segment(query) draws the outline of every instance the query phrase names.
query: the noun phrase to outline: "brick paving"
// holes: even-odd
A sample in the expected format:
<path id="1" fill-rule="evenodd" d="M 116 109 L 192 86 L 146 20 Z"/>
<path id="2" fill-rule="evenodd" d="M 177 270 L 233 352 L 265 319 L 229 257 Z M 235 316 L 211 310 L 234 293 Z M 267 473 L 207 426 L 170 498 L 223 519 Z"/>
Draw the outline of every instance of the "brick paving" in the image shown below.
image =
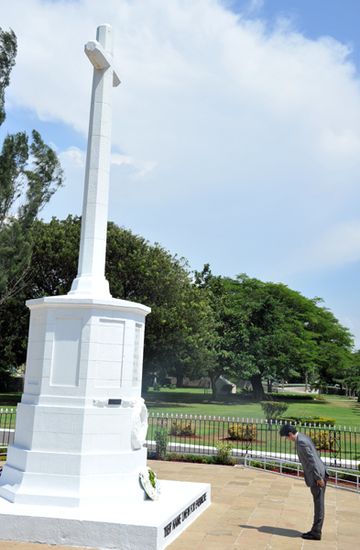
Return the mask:
<path id="1" fill-rule="evenodd" d="M 331 550 L 355 550 L 360 547 L 360 495 L 328 486 L 326 494 L 326 515 L 322 541 L 306 541 L 300 538 L 301 533 L 311 528 L 313 510 L 311 493 L 303 481 L 249 468 L 192 464 L 156 461 L 150 463 L 160 479 L 170 479 L 186 481 L 210 482 L 212 486 L 212 505 L 181 535 L 167 548 L 171 550 L 207 550 L 307 550 L 311 548 Z M 70 547 L 4 541 L 0 541 L 0 550 L 71 550 Z"/>

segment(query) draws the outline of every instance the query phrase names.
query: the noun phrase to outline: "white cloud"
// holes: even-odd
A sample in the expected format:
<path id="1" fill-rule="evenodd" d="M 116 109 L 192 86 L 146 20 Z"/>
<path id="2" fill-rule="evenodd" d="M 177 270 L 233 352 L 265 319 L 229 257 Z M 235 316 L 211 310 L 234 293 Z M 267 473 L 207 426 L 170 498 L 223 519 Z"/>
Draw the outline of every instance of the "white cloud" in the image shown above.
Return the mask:
<path id="1" fill-rule="evenodd" d="M 360 220 L 348 220 L 326 228 L 323 234 L 316 235 L 312 242 L 309 242 L 304 246 L 290 254 L 283 263 L 282 269 L 284 274 L 289 275 L 293 273 L 310 272 L 315 272 L 321 270 L 332 270 L 346 266 L 360 261 Z"/>
<path id="2" fill-rule="evenodd" d="M 31 108 L 42 119 L 65 122 L 86 136 L 91 84 L 91 68 L 83 50 L 84 43 L 93 38 L 97 24 L 111 22 L 115 33 L 115 56 L 122 84 L 114 90 L 112 179 L 119 183 L 111 188 L 110 217 L 186 256 L 197 269 L 205 261 L 210 261 L 217 272 L 232 274 L 242 271 L 265 277 L 277 266 L 286 266 L 283 258 L 302 255 L 308 270 L 317 259 L 314 251 L 311 262 L 301 251 L 312 250 L 314 235 L 329 235 L 331 228 L 356 217 L 351 207 L 360 200 L 358 177 L 360 166 L 360 83 L 348 47 L 330 38 L 312 40 L 297 32 L 294 25 L 282 20 L 271 33 L 265 22 L 236 16 L 216 0 L 120 0 L 68 2 L 46 2 L 38 0 L 19 0 L 2 5 L 2 27 L 12 26 L 19 38 L 19 53 L 8 95 L 11 105 Z M 67 194 L 77 194 L 83 180 L 75 152 L 71 147 L 61 157 L 67 159 Z M 331 249 L 327 252 L 324 237 L 322 266 L 330 266 Z M 349 261 L 350 253 L 339 255 L 336 264 Z M 51 203 L 51 209 L 59 208 L 60 195 Z M 62 210 L 75 205 L 72 199 Z"/>
<path id="3" fill-rule="evenodd" d="M 350 159 L 360 157 L 360 136 L 352 130 L 335 131 L 331 129 L 326 129 L 320 139 L 320 146 L 324 154 L 328 154 L 332 156 L 341 157 L 345 160 L 348 156 Z"/>
<path id="4" fill-rule="evenodd" d="M 83 169 L 85 166 L 85 153 L 78 148 L 73 146 L 59 153 L 59 158 L 61 163 L 64 167 L 66 166 L 68 170 L 70 165 Z"/>
<path id="5" fill-rule="evenodd" d="M 112 153 L 111 158 L 111 164 L 116 166 L 123 167 L 129 167 L 133 169 L 133 177 L 137 178 L 141 178 L 145 176 L 150 172 L 156 168 L 158 162 L 152 161 L 142 161 L 136 160 L 130 156 L 117 153 Z"/>
<path id="6" fill-rule="evenodd" d="M 316 242 L 308 255 L 312 257 L 311 266 L 326 267 L 330 267 L 341 266 L 347 263 L 360 261 L 360 220 L 347 221 L 332 228 Z"/>
<path id="7" fill-rule="evenodd" d="M 130 156 L 118 154 L 113 153 L 111 156 L 111 162 L 113 165 L 122 166 L 134 166 L 134 159 Z"/>

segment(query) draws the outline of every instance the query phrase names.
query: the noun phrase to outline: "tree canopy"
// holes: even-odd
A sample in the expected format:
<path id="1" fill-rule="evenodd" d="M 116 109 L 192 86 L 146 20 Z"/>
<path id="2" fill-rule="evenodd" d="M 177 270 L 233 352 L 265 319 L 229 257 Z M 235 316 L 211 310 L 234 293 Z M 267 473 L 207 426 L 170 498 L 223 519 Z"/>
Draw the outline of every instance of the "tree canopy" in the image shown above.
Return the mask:
<path id="1" fill-rule="evenodd" d="M 211 308 L 200 291 L 194 286 L 185 260 L 172 255 L 157 244 L 152 245 L 142 238 L 109 222 L 108 227 L 106 267 L 106 276 L 109 281 L 111 293 L 115 297 L 143 303 L 153 308 L 146 323 L 144 359 L 144 382 L 149 383 L 154 372 L 159 376 L 176 375 L 180 381 L 185 374 L 197 376 L 206 369 L 210 347 L 209 343 L 213 329 Z M 3 352 L 4 362 L 20 363 L 25 360 L 27 322 L 18 323 L 19 333 L 14 327 L 14 315 L 27 320 L 28 315 L 24 300 L 49 295 L 67 294 L 76 275 L 80 233 L 80 218 L 70 216 L 65 220 L 60 221 L 54 218 L 48 223 L 36 221 L 33 227 L 33 251 L 26 286 L 20 294 L 8 302 L 1 330 L 6 334 L 7 350 Z M 0 358 L 2 352 L 0 343 Z"/>
<path id="2" fill-rule="evenodd" d="M 32 248 L 32 225 L 38 214 L 56 190 L 62 183 L 62 171 L 57 156 L 51 147 L 46 145 L 37 131 L 33 129 L 31 140 L 24 131 L 5 137 L 0 154 L 0 306 L 23 287 L 30 263 Z M 5 32 L 0 27 L 0 125 L 5 121 L 5 89 L 9 85 L 11 70 L 15 62 L 17 48 L 16 37 L 13 31 Z"/>
<path id="3" fill-rule="evenodd" d="M 25 132 L 5 136 L 0 153 L 0 373 L 3 374 L 1 384 L 6 390 L 8 377 L 3 375 L 13 372 L 25 359 L 28 318 L 24 303 L 26 296 L 24 292 L 29 274 L 33 243 L 33 226 L 38 214 L 62 182 L 62 173 L 59 161 L 54 151 L 46 145 L 37 131 L 33 130 L 31 140 Z M 10 82 L 11 71 L 15 63 L 17 48 L 16 36 L 13 31 L 3 31 L 0 27 L 0 126 L 4 123 L 6 117 L 5 106 L 5 91 Z"/>
<path id="4" fill-rule="evenodd" d="M 281 283 L 263 282 L 243 274 L 234 279 L 212 276 L 207 265 L 203 273 L 197 275 L 196 283 L 207 291 L 217 322 L 218 340 L 217 357 L 214 362 L 211 374 L 215 377 L 224 372 L 236 379 L 250 380 L 256 396 L 262 398 L 264 393 L 262 383 L 266 380 L 288 380 L 295 377 L 305 377 L 312 382 L 320 380 L 325 383 L 330 381 L 338 370 L 346 367 L 349 360 L 353 342 L 349 331 L 341 325 L 331 312 L 322 306 L 319 299 L 309 299 Z"/>
<path id="5" fill-rule="evenodd" d="M 347 395 L 358 395 L 358 402 L 360 402 L 360 349 L 352 353 L 350 359 L 344 368 L 336 372 L 334 375 L 333 381 L 341 384 Z"/>
<path id="6" fill-rule="evenodd" d="M 3 31 L 0 26 L 0 126 L 4 121 L 6 116 L 5 111 L 5 89 L 9 84 L 11 71 L 14 65 L 17 51 L 17 43 L 15 33 L 11 30 L 8 32 Z"/>
<path id="7" fill-rule="evenodd" d="M 215 381 L 221 373 L 234 381 L 250 380 L 257 398 L 263 398 L 263 381 L 306 379 L 313 384 L 328 384 L 339 378 L 339 371 L 349 378 L 356 376 L 358 362 L 350 369 L 352 354 L 352 338 L 347 329 L 342 326 L 330 311 L 323 307 L 319 299 L 309 299 L 282 284 L 261 281 L 243 274 L 234 279 L 212 275 L 209 265 L 193 277 L 185 260 L 172 255 L 158 244 L 152 245 L 143 238 L 110 222 L 108 228 L 106 275 L 113 296 L 146 304 L 153 309 L 146 322 L 144 361 L 144 384 L 150 384 L 155 373 L 160 380 L 162 376 L 176 376 L 180 386 L 185 375 L 196 379 L 208 375 L 215 389 Z M 3 314 L 0 321 L 0 369 L 9 372 L 25 360 L 28 313 L 24 303 L 26 299 L 67 293 L 76 274 L 80 232 L 80 218 L 70 216 L 65 220 L 35 221 L 33 225 L 33 251 L 25 288 L 3 305 Z"/>

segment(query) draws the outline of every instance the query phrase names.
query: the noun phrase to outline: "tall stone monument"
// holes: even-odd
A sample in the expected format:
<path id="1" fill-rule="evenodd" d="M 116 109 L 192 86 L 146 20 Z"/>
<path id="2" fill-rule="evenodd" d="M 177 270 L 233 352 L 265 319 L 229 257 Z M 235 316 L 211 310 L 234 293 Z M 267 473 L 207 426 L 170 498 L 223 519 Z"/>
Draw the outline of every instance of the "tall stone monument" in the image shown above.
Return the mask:
<path id="1" fill-rule="evenodd" d="M 162 481 L 162 494 L 158 501 L 148 501 L 139 482 L 139 474 L 146 467 L 146 449 L 144 445 L 147 428 L 147 410 L 141 395 L 142 364 L 145 317 L 151 310 L 144 305 L 112 298 L 105 275 L 105 263 L 110 161 L 112 88 L 120 83 L 112 60 L 112 31 L 110 25 L 101 25 L 97 31 L 97 40 L 86 43 L 85 52 L 94 67 L 78 272 L 68 295 L 29 300 L 27 304 L 31 312 L 24 392 L 18 408 L 14 444 L 8 449 L 8 458 L 0 479 L 0 538 L 82 546 L 139 550 L 165 548 L 210 502 L 210 489 L 208 485 Z"/>

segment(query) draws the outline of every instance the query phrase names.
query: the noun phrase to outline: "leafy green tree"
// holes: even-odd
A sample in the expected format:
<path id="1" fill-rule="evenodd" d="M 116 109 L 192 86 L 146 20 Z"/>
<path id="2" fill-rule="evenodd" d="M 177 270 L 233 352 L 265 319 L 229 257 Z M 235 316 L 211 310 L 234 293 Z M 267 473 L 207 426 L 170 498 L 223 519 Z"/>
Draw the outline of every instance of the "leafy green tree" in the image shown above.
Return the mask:
<path id="1" fill-rule="evenodd" d="M 307 375 L 310 382 L 316 377 L 323 380 L 337 369 L 344 368 L 352 346 L 352 339 L 347 329 L 341 326 L 332 313 L 319 305 L 319 299 L 308 299 L 283 284 L 267 283 L 249 277 L 244 274 L 232 279 L 212 276 L 207 265 L 203 274 L 197 274 L 196 284 L 202 288 L 207 287 L 217 323 L 218 340 L 215 360 L 209 374 L 213 381 L 220 374 L 224 373 L 236 379 L 249 379 L 252 384 L 255 397 L 264 399 L 263 382 L 268 379 L 278 380 Z"/>
<path id="2" fill-rule="evenodd" d="M 244 356 L 254 391 L 257 396 L 262 396 L 263 392 L 262 381 L 267 378 L 280 379 L 288 378 L 296 373 L 300 366 L 305 350 L 305 334 L 302 297 L 284 285 L 262 282 L 241 275 L 238 279 L 241 289 L 241 293 L 245 301 L 247 335 Z"/>
<path id="3" fill-rule="evenodd" d="M 243 319 L 241 309 L 234 307 L 234 302 L 229 299 L 229 293 L 224 278 L 212 274 L 209 264 L 205 264 L 202 272 L 195 272 L 194 284 L 202 293 L 207 303 L 209 304 L 212 311 L 212 329 L 209 333 L 208 356 L 207 360 L 206 373 L 210 379 L 213 396 L 216 399 L 216 379 L 221 375 L 237 378 L 237 372 L 236 365 L 238 364 L 236 350 L 236 346 L 233 345 L 233 340 L 237 338 L 236 331 L 241 331 Z M 231 325 L 236 326 L 236 330 L 231 330 Z"/>
<path id="4" fill-rule="evenodd" d="M 24 290 L 30 275 L 29 270 L 33 245 L 33 226 L 38 214 L 62 182 L 62 171 L 56 155 L 52 149 L 44 143 L 39 133 L 34 130 L 31 139 L 23 132 L 5 136 L 0 153 L 0 375 L 0 387 L 8 390 L 9 374 L 25 361 L 26 347 L 26 336 L 28 328 L 28 315 L 23 304 L 25 297 Z M 17 48 L 16 36 L 13 31 L 5 32 L 0 27 L 0 126 L 6 118 L 5 105 L 5 91 L 10 82 L 11 71 L 15 63 Z"/>
<path id="5" fill-rule="evenodd" d="M 26 290 L 28 299 L 41 297 L 68 294 L 73 280 L 77 274 L 78 259 L 80 236 L 80 218 L 75 216 L 69 216 L 64 220 L 53 219 L 47 223 L 41 220 L 36 221 L 33 228 L 34 244 L 30 270 L 30 275 Z"/>
<path id="6" fill-rule="evenodd" d="M 111 293 L 115 297 L 143 303 L 151 307 L 152 311 L 146 321 L 144 364 L 144 379 L 146 383 L 152 382 L 151 374 L 177 376 L 180 385 L 184 375 L 200 376 L 207 365 L 212 324 L 212 312 L 202 293 L 192 283 L 185 260 L 173 256 L 158 245 L 151 245 L 144 239 L 118 227 L 112 223 L 108 223 L 108 233 L 106 267 L 106 276 L 110 284 Z M 27 299 L 50 295 L 66 294 L 70 289 L 72 281 L 76 277 L 80 232 L 80 219 L 70 216 L 65 220 L 60 221 L 54 218 L 50 223 L 35 221 L 33 228 L 34 244 L 30 269 L 26 287 L 19 297 L 22 302 Z M 7 357 L 18 364 L 25 360 L 26 338 L 27 329 L 22 324 L 19 333 L 10 328 L 14 321 L 12 312 L 27 319 L 26 306 L 21 306 L 15 298 L 9 305 L 6 342 L 8 346 L 8 353 Z"/>
<path id="7" fill-rule="evenodd" d="M 150 373 L 175 376 L 180 387 L 184 376 L 201 377 L 208 360 L 212 330 L 212 310 L 201 292 L 192 284 L 187 263 L 183 258 L 173 256 L 158 244 L 151 246 L 144 238 L 132 235 L 130 231 L 122 230 L 110 222 L 108 230 L 106 273 L 114 296 L 143 303 L 151 307 L 153 312 L 147 318 L 146 325 L 144 359 L 144 381 L 148 382 Z"/>
<path id="8" fill-rule="evenodd" d="M 320 388 L 334 383 L 341 373 L 345 372 L 351 363 L 353 343 L 353 339 L 348 330 L 340 324 L 330 310 L 320 306 L 321 300 L 317 299 L 316 304 L 317 306 L 312 316 L 309 316 L 307 328 L 311 335 L 316 345 L 315 365 L 317 374 L 318 384 Z"/>
<path id="9" fill-rule="evenodd" d="M 57 157 L 54 151 L 44 143 L 39 133 L 33 129 L 31 142 L 24 131 L 13 135 L 7 135 L 4 140 L 0 154 L 0 306 L 17 293 L 24 287 L 30 263 L 33 243 L 32 230 L 33 224 L 38 214 L 62 182 L 62 171 Z M 5 119 L 5 109 L 4 104 L 5 90 L 10 81 L 10 74 L 15 61 L 17 47 L 15 34 L 11 31 L 6 33 L 0 27 L 0 125 Z"/>
<path id="10" fill-rule="evenodd" d="M 0 391 L 12 391 L 12 380 L 11 375 L 15 374 L 19 368 L 25 363 L 27 342 L 28 326 L 28 311 L 24 304 L 26 298 L 21 290 L 16 297 L 11 297 L 1 306 L 0 317 Z"/>
<path id="11" fill-rule="evenodd" d="M 5 90 L 10 82 L 10 74 L 15 62 L 17 50 L 17 43 L 15 33 L 11 30 L 8 32 L 3 31 L 0 26 L 0 126 L 4 121 L 6 116 L 4 107 L 5 101 Z"/>
<path id="12" fill-rule="evenodd" d="M 341 383 L 342 386 L 345 386 L 346 392 L 349 395 L 357 395 L 358 399 L 358 402 L 360 402 L 360 350 L 352 352 L 350 359 L 347 364 L 345 368 L 336 375 L 335 381 Z"/>

